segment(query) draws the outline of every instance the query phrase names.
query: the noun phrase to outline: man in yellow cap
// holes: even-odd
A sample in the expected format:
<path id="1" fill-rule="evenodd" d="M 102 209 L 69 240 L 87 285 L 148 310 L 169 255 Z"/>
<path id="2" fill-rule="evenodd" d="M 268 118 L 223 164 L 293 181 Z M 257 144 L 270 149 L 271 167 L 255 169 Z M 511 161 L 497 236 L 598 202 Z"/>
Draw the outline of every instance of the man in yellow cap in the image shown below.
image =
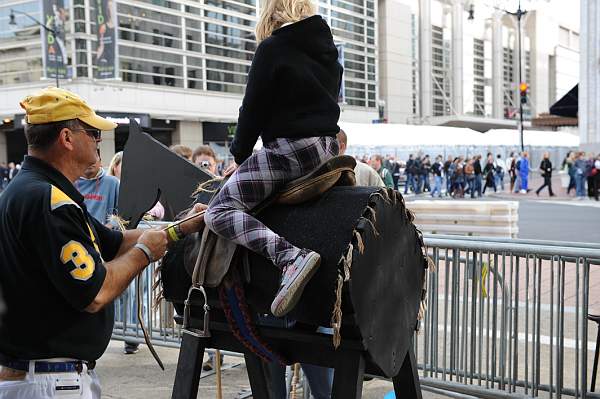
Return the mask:
<path id="1" fill-rule="evenodd" d="M 151 262 L 163 256 L 168 242 L 167 233 L 157 230 L 114 232 L 89 215 L 82 196 L 72 184 L 91 165 L 95 163 L 102 130 L 113 130 L 116 125 L 100 117 L 78 96 L 64 89 L 48 88 L 23 100 L 20 105 L 26 110 L 28 152 L 20 172 L 0 198 L 0 290 L 4 295 L 6 311 L 0 327 L 0 399 L 51 398 L 69 393 L 81 398 L 100 398 L 100 386 L 94 371 L 95 362 L 103 353 L 110 339 L 114 320 L 112 301 L 124 291 L 133 278 Z M 181 224 L 174 237 L 198 230 L 203 226 L 202 216 Z M 205 207 L 199 205 L 191 212 L 197 212 Z"/>

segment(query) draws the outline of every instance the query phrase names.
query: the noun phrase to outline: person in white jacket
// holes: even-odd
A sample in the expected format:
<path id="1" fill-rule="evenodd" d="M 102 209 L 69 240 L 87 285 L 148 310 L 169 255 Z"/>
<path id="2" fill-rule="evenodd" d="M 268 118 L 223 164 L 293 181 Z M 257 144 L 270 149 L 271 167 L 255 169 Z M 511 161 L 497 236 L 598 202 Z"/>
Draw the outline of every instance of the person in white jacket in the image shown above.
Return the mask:
<path id="1" fill-rule="evenodd" d="M 357 163 L 355 168 L 356 186 L 369 186 L 386 187 L 382 179 L 379 175 L 373 168 L 357 159 Z M 337 138 L 339 146 L 339 155 L 344 155 L 347 148 L 347 135 L 341 128 L 338 134 L 337 132 Z"/>
<path id="2" fill-rule="evenodd" d="M 502 159 L 501 154 L 497 154 L 497 156 L 494 162 L 495 172 L 495 184 L 497 189 L 504 191 L 504 178 L 506 174 L 507 169 L 506 168 L 506 161 Z"/>

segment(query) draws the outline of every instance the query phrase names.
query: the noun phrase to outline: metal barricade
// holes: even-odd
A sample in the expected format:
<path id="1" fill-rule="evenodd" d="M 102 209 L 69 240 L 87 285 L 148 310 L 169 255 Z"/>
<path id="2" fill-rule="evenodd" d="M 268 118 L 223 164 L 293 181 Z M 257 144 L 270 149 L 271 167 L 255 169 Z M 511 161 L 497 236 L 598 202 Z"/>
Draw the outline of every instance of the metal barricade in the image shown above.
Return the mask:
<path id="1" fill-rule="evenodd" d="M 415 335 L 415 347 L 419 364 L 423 371 L 422 385 L 482 398 L 531 397 L 543 396 L 560 398 L 564 395 L 585 398 L 599 398 L 600 395 L 588 392 L 595 341 L 596 325 L 589 325 L 587 316 L 590 309 L 598 311 L 600 302 L 595 296 L 590 299 L 590 281 L 594 284 L 600 280 L 600 246 L 592 244 L 566 244 L 525 240 L 509 240 L 428 235 L 425 239 L 429 254 L 437 266 L 436 272 L 429 275 L 428 288 L 428 309 L 419 334 Z"/>
<path id="2" fill-rule="evenodd" d="M 580 398 L 600 398 L 600 394 L 588 392 L 595 343 L 596 325 L 588 323 L 587 316 L 590 311 L 600 312 L 600 296 L 590 294 L 590 285 L 597 287 L 600 282 L 600 245 L 473 237 L 425 235 L 425 243 L 437 269 L 428 275 L 428 309 L 419 331 L 415 336 L 415 347 L 424 389 L 440 392 L 452 391 L 454 397 L 500 398 L 513 397 L 539 397 L 560 398 L 564 395 Z M 182 332 L 173 320 L 174 308 L 166 300 L 153 307 L 159 287 L 152 287 L 159 277 L 156 262 L 142 272 L 143 291 L 143 315 L 154 346 L 179 347 Z M 136 318 L 135 280 L 128 289 L 115 303 L 115 322 L 112 339 L 143 343 L 144 337 Z M 241 354 L 225 353 L 236 356 Z"/>
<path id="3" fill-rule="evenodd" d="M 146 327 L 154 345 L 179 348 L 181 338 L 181 327 L 174 322 L 174 309 L 172 304 L 166 301 L 156 301 L 157 297 L 160 293 L 160 286 L 153 287 L 160 277 L 158 272 L 159 262 L 154 262 L 141 273 L 142 291 L 142 315 L 146 324 Z M 115 311 L 115 321 L 112 338 L 118 340 L 134 343 L 144 343 L 144 336 L 138 320 L 137 309 L 137 279 L 135 279 L 121 296 L 114 301 Z"/>

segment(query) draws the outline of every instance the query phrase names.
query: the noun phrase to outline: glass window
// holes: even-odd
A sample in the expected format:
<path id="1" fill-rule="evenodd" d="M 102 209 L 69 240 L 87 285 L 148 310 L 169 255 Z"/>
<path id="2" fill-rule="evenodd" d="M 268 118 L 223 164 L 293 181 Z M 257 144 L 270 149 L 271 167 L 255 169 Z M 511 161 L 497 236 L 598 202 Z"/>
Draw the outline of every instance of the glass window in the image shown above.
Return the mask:
<path id="1" fill-rule="evenodd" d="M 206 10 L 204 13 L 207 18 L 209 18 L 244 26 L 253 27 L 254 23 L 252 20 L 244 18 L 237 17 L 213 11 Z"/>
<path id="2" fill-rule="evenodd" d="M 220 9 L 230 10 L 238 12 L 243 14 L 255 16 L 256 14 L 256 7 L 254 4 L 250 5 L 232 1 L 220 0 L 207 0 L 204 2 L 208 5 L 217 7 Z"/>
<path id="3" fill-rule="evenodd" d="M 344 43 L 345 50 L 346 49 L 356 50 L 358 52 L 364 52 L 365 48 L 364 46 L 360 46 L 355 44 L 349 43 Z"/>
<path id="4" fill-rule="evenodd" d="M 217 71 L 207 69 L 207 80 L 225 82 L 230 83 L 234 83 L 244 85 L 247 83 L 247 75 L 242 75 L 236 74 Z"/>
<path id="5" fill-rule="evenodd" d="M 43 67 L 41 55 L 41 44 L 35 44 L 16 48 L 3 50 L 0 54 L 0 85 L 12 84 L 39 81 L 43 75 Z"/>
<path id="6" fill-rule="evenodd" d="M 119 53 L 121 58 L 132 58 L 140 60 L 146 60 L 158 62 L 167 64 L 172 64 L 179 67 L 182 63 L 182 56 L 177 54 L 143 49 L 135 47 L 120 45 L 119 48 Z"/>
<path id="7" fill-rule="evenodd" d="M 346 101 L 348 105 L 355 106 L 365 107 L 365 101 L 363 100 L 356 99 L 347 97 Z"/>
<path id="8" fill-rule="evenodd" d="M 118 14 L 121 14 L 125 18 L 159 22 L 166 25 L 170 25 L 177 28 L 180 24 L 180 17 L 174 15 L 136 7 L 118 3 Z"/>
<path id="9" fill-rule="evenodd" d="M 178 10 L 180 9 L 180 5 L 177 3 L 173 1 L 165 0 L 137 0 L 137 1 L 150 4 L 153 5 Z"/>
<path id="10" fill-rule="evenodd" d="M 365 77 L 365 73 L 361 71 L 356 71 L 349 69 L 345 68 L 344 72 L 344 76 L 347 78 L 364 79 Z"/>
<path id="11" fill-rule="evenodd" d="M 346 21 L 362 27 L 364 23 L 364 19 L 363 18 L 355 17 L 349 14 L 336 11 L 331 11 L 331 16 L 340 20 Z"/>
<path id="12" fill-rule="evenodd" d="M 353 62 L 347 59 L 346 59 L 344 63 L 345 68 L 350 69 L 356 70 L 360 70 L 364 71 L 364 64 L 360 63 Z"/>
<path id="13" fill-rule="evenodd" d="M 365 85 L 364 83 L 349 81 L 347 81 L 346 84 L 346 88 L 352 88 L 364 90 L 365 89 Z"/>
<path id="14" fill-rule="evenodd" d="M 350 52 L 345 52 L 344 55 L 345 59 L 359 62 L 365 62 L 365 56 L 357 54 Z"/>
<path id="15" fill-rule="evenodd" d="M 87 77 L 88 75 L 88 70 L 87 66 L 83 67 L 77 67 L 76 69 L 78 78 L 79 77 Z"/>
<path id="16" fill-rule="evenodd" d="M 142 62 L 129 62 L 122 60 L 120 66 L 123 81 L 149 84 L 170 86 L 179 87 L 183 87 L 183 80 L 176 75 L 181 73 L 181 68 L 170 66 L 164 66 Z"/>
<path id="17" fill-rule="evenodd" d="M 223 57 L 234 58 L 242 60 L 252 60 L 252 54 L 220 47 L 211 46 L 206 44 L 206 54 L 218 55 Z"/>
<path id="18" fill-rule="evenodd" d="M 119 24 L 119 37 L 124 40 L 131 40 L 143 43 L 175 48 L 181 48 L 181 31 L 180 27 L 181 23 L 181 18 L 173 15 L 140 8 L 122 4 L 118 4 Z"/>
<path id="19" fill-rule="evenodd" d="M 332 6 L 341 8 L 354 12 L 358 14 L 364 14 L 364 8 L 362 2 L 362 1 L 355 2 L 351 1 L 337 0 L 331 0 L 331 4 Z"/>
<path id="20" fill-rule="evenodd" d="M 244 87 L 242 86 L 233 85 L 210 82 L 207 82 L 207 89 L 211 91 L 228 92 L 232 93 L 243 94 L 244 92 Z"/>
<path id="21" fill-rule="evenodd" d="M 355 41 L 362 42 L 364 41 L 364 37 L 362 35 L 350 33 L 349 32 L 332 27 L 332 33 L 336 36 Z"/>
<path id="22" fill-rule="evenodd" d="M 215 69 L 240 73 L 244 74 L 248 74 L 250 67 L 249 65 L 245 65 L 241 64 L 219 61 L 207 59 L 206 62 L 207 68 Z"/>

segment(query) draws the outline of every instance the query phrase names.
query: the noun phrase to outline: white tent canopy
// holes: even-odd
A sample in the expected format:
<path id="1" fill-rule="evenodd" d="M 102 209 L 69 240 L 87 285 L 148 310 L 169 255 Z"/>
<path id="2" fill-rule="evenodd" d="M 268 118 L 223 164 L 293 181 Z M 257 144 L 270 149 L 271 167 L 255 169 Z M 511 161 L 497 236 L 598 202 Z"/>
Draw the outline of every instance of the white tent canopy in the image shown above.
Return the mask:
<path id="1" fill-rule="evenodd" d="M 399 124 L 366 124 L 339 122 L 340 127 L 348 134 L 348 146 L 371 147 L 435 146 L 495 146 L 518 147 L 520 144 L 519 131 L 510 129 L 494 129 L 485 133 L 481 133 L 468 128 L 462 128 L 439 126 L 413 125 Z M 524 135 L 524 142 L 525 146 L 554 147 L 579 147 L 579 137 L 569 132 L 525 130 Z"/>
<path id="2" fill-rule="evenodd" d="M 568 132 L 556 131 L 524 130 L 524 146 L 551 147 L 579 147 L 580 141 L 579 136 Z M 515 130 L 507 129 L 492 129 L 484 134 L 486 141 L 489 145 L 494 145 L 511 146 L 520 145 L 519 131 Z"/>

